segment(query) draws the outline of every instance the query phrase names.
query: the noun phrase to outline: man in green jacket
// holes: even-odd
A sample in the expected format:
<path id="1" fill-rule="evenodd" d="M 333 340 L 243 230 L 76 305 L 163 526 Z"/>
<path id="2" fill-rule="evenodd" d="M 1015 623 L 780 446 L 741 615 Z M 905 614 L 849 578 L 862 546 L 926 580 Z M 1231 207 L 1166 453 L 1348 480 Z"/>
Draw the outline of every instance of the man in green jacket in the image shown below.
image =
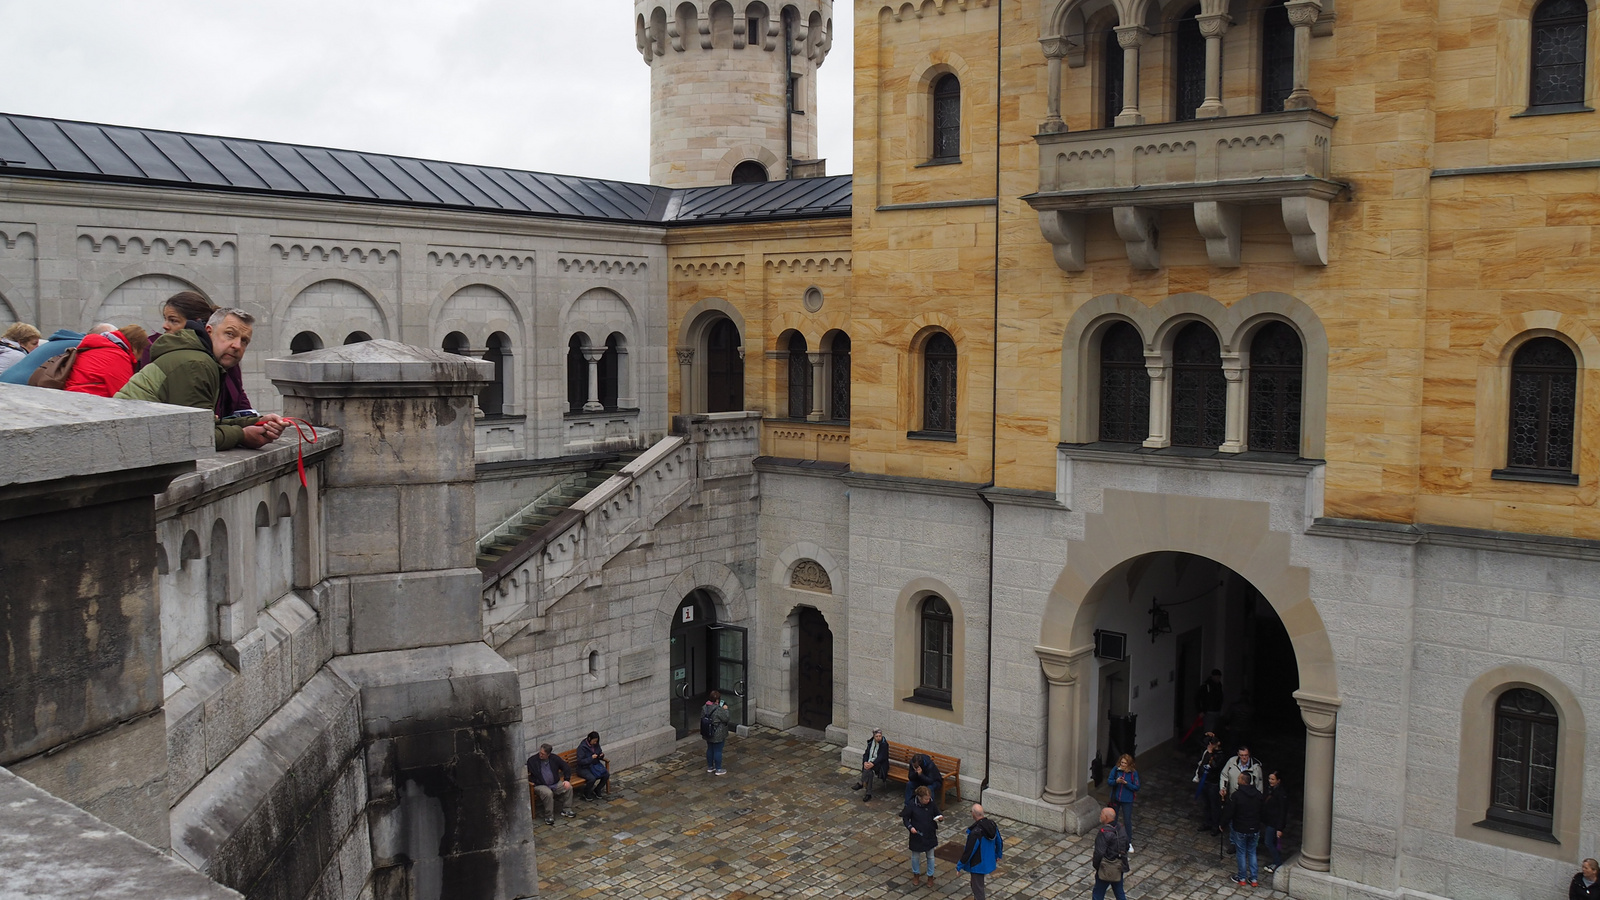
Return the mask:
<path id="1" fill-rule="evenodd" d="M 190 322 L 185 329 L 162 335 L 150 348 L 150 360 L 115 396 L 119 398 L 149 401 L 209 410 L 215 407 L 224 371 L 239 364 L 251 340 L 254 318 L 240 309 L 221 308 L 214 312 L 202 331 L 196 322 Z M 257 449 L 276 439 L 284 427 L 282 418 L 274 415 L 237 417 L 217 420 L 214 430 L 215 448 L 220 451 L 240 446 Z"/>

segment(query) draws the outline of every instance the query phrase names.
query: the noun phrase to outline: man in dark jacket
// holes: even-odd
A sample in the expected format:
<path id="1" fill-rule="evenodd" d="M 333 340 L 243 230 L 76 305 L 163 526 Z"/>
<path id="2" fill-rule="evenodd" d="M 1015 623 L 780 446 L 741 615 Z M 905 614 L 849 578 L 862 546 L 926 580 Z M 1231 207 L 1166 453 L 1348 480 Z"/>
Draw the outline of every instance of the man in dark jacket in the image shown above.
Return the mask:
<path id="1" fill-rule="evenodd" d="M 1262 810 L 1264 799 L 1262 793 L 1251 784 L 1248 774 L 1241 773 L 1236 786 L 1230 795 L 1223 812 L 1223 823 L 1231 832 L 1237 859 L 1235 883 L 1239 885 L 1259 886 L 1256 850 L 1262 824 Z"/>
<path id="2" fill-rule="evenodd" d="M 1218 733 L 1220 713 L 1224 705 L 1224 693 L 1222 685 L 1222 673 L 1220 669 L 1214 669 L 1207 680 L 1199 688 L 1196 695 L 1196 703 L 1203 720 L 1203 730 L 1208 733 Z"/>
<path id="3" fill-rule="evenodd" d="M 981 804 L 975 804 L 970 808 L 974 824 L 967 829 L 967 840 L 961 857 L 957 865 L 957 872 L 970 872 L 973 900 L 986 900 L 985 877 L 996 869 L 998 861 L 1003 855 L 1003 839 L 996 824 L 986 817 Z"/>
<path id="4" fill-rule="evenodd" d="M 1268 788 L 1264 796 L 1262 816 L 1263 820 L 1262 837 L 1268 847 L 1272 851 L 1273 861 L 1271 865 L 1263 867 L 1262 871 L 1269 874 L 1275 872 L 1282 864 L 1282 837 L 1288 826 L 1288 792 L 1278 771 L 1274 770 L 1267 775 Z"/>
<path id="5" fill-rule="evenodd" d="M 712 690 L 702 711 L 702 720 L 703 730 L 709 720 L 709 728 L 704 735 L 707 748 L 706 757 L 708 774 L 719 775 L 726 775 L 728 771 L 723 767 L 724 749 L 730 728 L 731 716 L 728 706 L 723 700 L 719 690 Z"/>
<path id="6" fill-rule="evenodd" d="M 866 789 L 862 802 L 871 801 L 873 794 L 874 782 L 887 780 L 889 768 L 889 746 L 880 729 L 874 729 L 871 738 L 867 743 L 863 753 L 860 779 L 853 786 L 852 790 Z"/>
<path id="7" fill-rule="evenodd" d="M 905 802 L 910 803 L 916 787 L 921 786 L 928 786 L 931 792 L 938 793 L 943 783 L 943 776 L 928 754 L 916 754 L 908 763 L 907 783 L 905 793 Z"/>
<path id="8" fill-rule="evenodd" d="M 1100 866 L 1104 860 L 1118 863 L 1121 873 L 1125 874 L 1129 868 L 1125 850 L 1128 844 L 1128 837 L 1116 823 L 1117 812 L 1113 807 L 1106 807 L 1101 810 L 1099 828 L 1096 836 L 1091 868 L 1095 875 L 1092 896 L 1093 900 L 1102 900 L 1108 888 L 1113 888 L 1117 900 L 1126 900 L 1125 891 L 1121 877 L 1111 882 L 1100 878 Z"/>
<path id="9" fill-rule="evenodd" d="M 1600 865 L 1594 858 L 1587 858 L 1582 861 L 1581 870 L 1574 876 L 1569 889 L 1569 900 L 1597 900 L 1600 896 Z"/>
<path id="10" fill-rule="evenodd" d="M 529 781 L 539 802 L 540 808 L 544 811 L 546 824 L 552 825 L 556 814 L 569 818 L 576 817 L 570 808 L 572 798 L 571 773 L 570 767 L 560 755 L 553 753 L 552 745 L 546 743 L 541 745 L 536 755 L 529 757 L 526 763 Z"/>

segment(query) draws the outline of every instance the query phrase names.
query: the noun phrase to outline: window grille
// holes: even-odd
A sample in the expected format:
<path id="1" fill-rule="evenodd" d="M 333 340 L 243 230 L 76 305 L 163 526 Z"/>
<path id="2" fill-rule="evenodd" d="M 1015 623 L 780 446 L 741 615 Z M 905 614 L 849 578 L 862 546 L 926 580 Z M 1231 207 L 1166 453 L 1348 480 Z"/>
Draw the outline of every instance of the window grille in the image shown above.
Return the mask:
<path id="1" fill-rule="evenodd" d="M 1134 327 L 1123 321 L 1109 327 L 1100 340 L 1100 383 L 1098 440 L 1112 442 L 1142 443 L 1149 435 L 1150 381 L 1144 358 L 1144 342 Z"/>
<path id="2" fill-rule="evenodd" d="M 1512 361 L 1508 467 L 1572 471 L 1576 391 L 1576 359 L 1570 348 L 1557 339 L 1545 337 L 1530 340 L 1517 350 Z"/>
<path id="3" fill-rule="evenodd" d="M 832 344 L 830 406 L 830 418 L 837 421 L 848 421 L 850 417 L 851 375 L 851 344 L 847 335 L 839 334 L 834 337 Z"/>
<path id="4" fill-rule="evenodd" d="M 1546 0 L 1535 9 L 1532 17 L 1530 107 L 1543 107 L 1569 105 L 1583 106 L 1585 95 L 1588 8 L 1583 0 Z"/>
<path id="5" fill-rule="evenodd" d="M 1176 100 L 1176 121 L 1187 121 L 1196 119 L 1196 111 L 1205 101 L 1205 38 L 1201 33 L 1197 19 L 1200 7 L 1195 5 L 1177 21 L 1175 40 L 1175 78 L 1174 93 Z"/>
<path id="6" fill-rule="evenodd" d="M 1116 119 L 1123 107 L 1124 89 L 1123 80 L 1124 52 L 1113 29 L 1106 32 L 1102 57 L 1104 90 L 1103 127 L 1113 127 Z"/>
<path id="7" fill-rule="evenodd" d="M 812 374 L 805 338 L 797 333 L 791 334 L 788 345 L 788 371 L 787 376 L 788 398 L 788 416 L 793 419 L 803 419 L 807 417 L 810 409 Z"/>
<path id="8" fill-rule="evenodd" d="M 960 158 L 960 139 L 961 91 L 959 79 L 954 74 L 945 74 L 936 81 L 933 90 L 933 127 L 932 158 L 938 160 L 953 160 Z"/>
<path id="9" fill-rule="evenodd" d="M 1554 707 L 1544 695 L 1531 689 L 1519 688 L 1505 691 L 1496 704 L 1491 804 L 1486 814 L 1487 820 L 1548 835 L 1552 829 L 1556 784 L 1557 739 L 1559 730 L 1559 717 Z"/>
<path id="10" fill-rule="evenodd" d="M 953 678 L 953 615 L 948 603 L 936 594 L 924 600 L 920 610 L 920 662 L 919 683 L 914 696 L 948 706 L 951 701 Z"/>
<path id="11" fill-rule="evenodd" d="M 1193 322 L 1182 328 L 1174 341 L 1173 356 L 1171 419 L 1171 440 L 1173 445 L 1215 449 L 1224 441 L 1225 432 L 1226 382 L 1221 367 L 1220 345 L 1214 332 L 1203 323 Z"/>
<path id="12" fill-rule="evenodd" d="M 1264 8 L 1261 29 L 1261 112 L 1279 112 L 1285 110 L 1285 101 L 1293 89 L 1294 28 L 1289 21 L 1286 7 L 1281 1 Z"/>
<path id="13" fill-rule="evenodd" d="M 947 334 L 936 334 L 927 341 L 924 350 L 924 431 L 954 433 L 956 429 L 957 395 L 957 357 L 954 342 Z"/>
<path id="14" fill-rule="evenodd" d="M 1262 327 L 1251 340 L 1249 382 L 1249 450 L 1299 454 L 1303 377 L 1303 349 L 1298 334 L 1287 324 L 1275 322 Z"/>

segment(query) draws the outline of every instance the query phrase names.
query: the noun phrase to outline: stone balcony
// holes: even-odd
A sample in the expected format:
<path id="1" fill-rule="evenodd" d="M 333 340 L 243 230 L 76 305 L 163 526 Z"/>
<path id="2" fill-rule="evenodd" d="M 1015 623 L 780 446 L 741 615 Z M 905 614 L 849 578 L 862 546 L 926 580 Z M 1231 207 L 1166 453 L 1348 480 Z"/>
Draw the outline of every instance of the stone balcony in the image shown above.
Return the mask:
<path id="1" fill-rule="evenodd" d="M 1161 267 L 1156 218 L 1157 210 L 1191 207 L 1213 265 L 1228 268 L 1240 266 L 1242 206 L 1271 204 L 1279 206 L 1298 260 L 1304 265 L 1325 266 L 1328 261 L 1328 203 L 1348 187 L 1330 177 L 1330 144 L 1335 118 L 1312 108 L 1274 113 L 1037 135 L 1040 152 L 1040 189 L 1023 198 L 1038 211 L 1042 233 L 1051 242 L 1058 265 L 1067 272 L 1083 271 L 1088 214 L 1109 210 L 1132 265 L 1141 270 Z"/>

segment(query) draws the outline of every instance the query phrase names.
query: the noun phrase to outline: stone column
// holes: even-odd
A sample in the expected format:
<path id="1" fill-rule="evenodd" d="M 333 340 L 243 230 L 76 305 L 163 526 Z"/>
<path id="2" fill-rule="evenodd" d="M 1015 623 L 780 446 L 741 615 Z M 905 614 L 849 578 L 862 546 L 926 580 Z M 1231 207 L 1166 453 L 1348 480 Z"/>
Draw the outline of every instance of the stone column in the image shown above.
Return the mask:
<path id="1" fill-rule="evenodd" d="M 633 384 L 628 357 L 628 350 L 626 346 L 619 346 L 615 348 L 617 364 L 618 394 L 618 406 L 622 408 L 637 408 L 638 403 L 633 391 Z"/>
<path id="2" fill-rule="evenodd" d="M 517 371 L 513 351 L 510 346 L 503 346 L 500 351 L 502 358 L 502 397 L 501 414 L 508 416 L 517 414 L 518 410 L 516 399 L 515 387 L 517 383 Z"/>
<path id="3" fill-rule="evenodd" d="M 679 367 L 680 381 L 680 415 L 689 415 L 695 413 L 695 404 L 693 400 L 694 382 L 693 362 L 696 351 L 691 347 L 677 347 L 676 352 Z"/>
<path id="4" fill-rule="evenodd" d="M 808 421 L 817 422 L 826 418 L 827 386 L 825 376 L 825 365 L 827 354 L 822 352 L 808 352 L 808 358 L 811 369 L 811 379 L 812 389 L 811 408 L 807 417 Z"/>
<path id="5" fill-rule="evenodd" d="M 1225 116 L 1226 112 L 1221 97 L 1222 40 L 1230 23 L 1229 17 L 1224 13 L 1197 16 L 1197 20 L 1201 33 L 1206 38 L 1205 79 L 1205 98 L 1202 104 L 1196 111 L 1196 118 L 1213 118 Z"/>
<path id="6" fill-rule="evenodd" d="M 1143 446 L 1147 448 L 1157 449 L 1170 446 L 1170 381 L 1168 377 L 1169 370 L 1164 359 L 1160 355 L 1146 356 L 1147 372 L 1151 380 L 1149 418 L 1149 434 Z"/>
<path id="7" fill-rule="evenodd" d="M 1143 124 L 1145 120 L 1140 110 L 1139 83 L 1141 48 L 1149 33 L 1142 25 L 1119 25 L 1114 28 L 1119 46 L 1123 49 L 1123 82 L 1124 108 L 1115 118 L 1114 125 L 1119 126 Z"/>
<path id="8" fill-rule="evenodd" d="M 581 352 L 587 364 L 588 374 L 588 398 L 583 407 L 585 412 L 601 412 L 605 408 L 599 398 L 599 379 L 598 366 L 605 352 L 604 348 L 584 348 Z"/>
<path id="9" fill-rule="evenodd" d="M 1309 91 L 1309 62 L 1311 31 L 1321 11 L 1321 0 L 1288 0 L 1285 5 L 1290 23 L 1294 28 L 1293 89 L 1285 101 L 1285 109 L 1317 109 L 1317 104 Z"/>
<path id="10" fill-rule="evenodd" d="M 1336 723 L 1339 700 L 1296 691 L 1293 695 L 1299 704 L 1307 733 L 1305 772 L 1302 854 L 1298 865 L 1314 871 L 1325 872 L 1330 871 Z"/>
<path id="11" fill-rule="evenodd" d="M 1243 364 L 1237 354 L 1223 354 L 1223 371 L 1226 382 L 1225 411 L 1225 440 L 1219 448 L 1221 452 L 1235 453 L 1242 452 L 1246 446 L 1248 416 Z"/>
<path id="12" fill-rule="evenodd" d="M 1046 781 L 1042 799 L 1048 803 L 1066 806 L 1076 799 L 1075 766 L 1075 747 L 1072 739 L 1076 726 L 1076 707 L 1074 694 L 1078 685 L 1070 655 L 1037 646 L 1036 651 L 1047 682 Z"/>
<path id="13" fill-rule="evenodd" d="M 1068 130 L 1060 114 L 1062 83 L 1062 60 L 1068 52 L 1069 43 L 1064 37 L 1047 37 L 1039 40 L 1047 61 L 1047 118 L 1039 127 L 1040 133 L 1049 134 L 1062 133 Z"/>

